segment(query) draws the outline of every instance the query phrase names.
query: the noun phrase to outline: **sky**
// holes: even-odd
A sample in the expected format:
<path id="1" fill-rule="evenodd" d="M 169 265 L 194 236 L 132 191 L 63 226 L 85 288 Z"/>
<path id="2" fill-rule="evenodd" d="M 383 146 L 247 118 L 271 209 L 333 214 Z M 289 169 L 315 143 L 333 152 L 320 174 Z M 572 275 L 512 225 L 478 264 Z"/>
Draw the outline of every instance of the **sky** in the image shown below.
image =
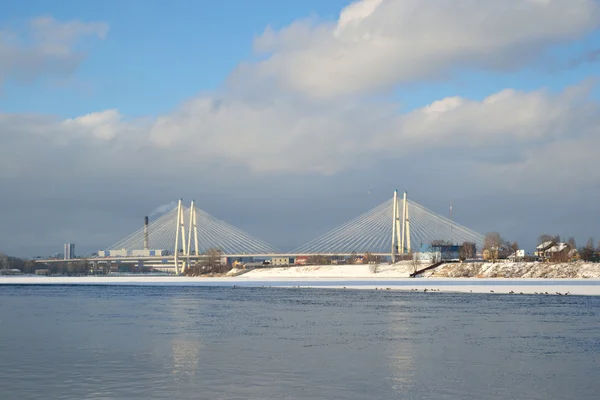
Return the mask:
<path id="1" fill-rule="evenodd" d="M 29 257 L 60 253 L 64 242 L 75 242 L 77 254 L 87 254 L 114 244 L 140 227 L 146 214 L 177 199 L 194 200 L 200 208 L 286 251 L 298 246 L 388 200 L 396 189 L 408 192 L 411 199 L 446 217 L 452 202 L 454 220 L 483 234 L 493 231 L 531 251 L 542 233 L 575 238 L 581 246 L 591 237 L 600 238 L 600 103 L 600 0 L 388 0 L 283 2 L 272 0 L 174 1 L 140 0 L 92 2 L 27 0 L 6 3 L 0 16 L 0 252 Z"/>

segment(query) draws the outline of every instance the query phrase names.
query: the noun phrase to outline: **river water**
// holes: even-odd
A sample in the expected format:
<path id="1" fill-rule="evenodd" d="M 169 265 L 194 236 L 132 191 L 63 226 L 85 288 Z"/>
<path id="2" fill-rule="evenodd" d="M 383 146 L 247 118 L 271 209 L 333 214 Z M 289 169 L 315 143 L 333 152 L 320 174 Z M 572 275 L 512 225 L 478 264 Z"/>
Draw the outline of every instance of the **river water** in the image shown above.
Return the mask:
<path id="1" fill-rule="evenodd" d="M 600 297 L 466 294 L 354 290 L 190 287 L 0 286 L 0 399 L 422 399 L 598 399 L 600 395 Z"/>

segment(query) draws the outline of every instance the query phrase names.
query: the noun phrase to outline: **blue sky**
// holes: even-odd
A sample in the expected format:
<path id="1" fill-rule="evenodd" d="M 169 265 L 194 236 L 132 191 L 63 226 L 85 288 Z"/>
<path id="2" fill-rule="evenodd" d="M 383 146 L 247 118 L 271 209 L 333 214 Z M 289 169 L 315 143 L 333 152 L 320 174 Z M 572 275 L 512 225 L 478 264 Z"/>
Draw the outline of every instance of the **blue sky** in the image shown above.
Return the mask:
<path id="1" fill-rule="evenodd" d="M 116 108 L 129 117 L 150 116 L 168 112 L 185 100 L 201 92 L 219 89 L 240 61 L 253 59 L 253 38 L 262 33 L 267 26 L 281 28 L 300 18 L 314 18 L 333 22 L 348 1 L 319 1 L 287 2 L 264 0 L 252 2 L 233 0 L 217 2 L 180 0 L 168 5 L 163 1 L 148 1 L 132 0 L 96 3 L 73 1 L 50 2 L 42 1 L 11 2 L 0 22 L 4 25 L 22 26 L 31 16 L 50 15 L 61 20 L 78 19 L 92 21 L 106 21 L 110 27 L 108 37 L 100 42 L 86 41 L 81 45 L 89 55 L 75 74 L 64 80 L 55 77 L 38 79 L 35 84 L 26 86 L 9 81 L 0 100 L 0 108 L 10 112 L 33 111 L 71 117 L 103 109 Z M 552 90 L 560 90 L 596 73 L 597 65 L 587 62 L 575 68 L 563 66 L 588 50 L 600 47 L 600 35 L 597 31 L 584 40 L 552 49 L 553 57 L 529 68 L 501 74 L 475 70 L 459 71 L 452 80 L 403 85 L 392 90 L 392 97 L 408 110 L 428 104 L 433 100 L 458 94 L 478 100 L 507 86 L 529 91 L 545 86 Z"/>
<path id="2" fill-rule="evenodd" d="M 599 165 L 593 150 L 600 139 L 598 72 L 600 63 L 600 3 L 596 0 L 553 1 L 511 0 L 500 3 L 469 0 L 432 0 L 426 4 L 413 0 L 314 1 L 131 1 L 31 1 L 7 3 L 0 17 L 0 93 L 0 182 L 10 195 L 0 198 L 0 215 L 7 222 L 0 238 L 0 250 L 17 254 L 48 253 L 74 237 L 86 251 L 110 245 L 138 225 L 140 216 L 179 197 L 202 199 L 208 211 L 283 248 L 294 247 L 386 200 L 394 189 L 406 189 L 428 208 L 444 213 L 451 198 L 455 200 L 455 215 L 466 225 L 484 233 L 494 230 L 531 248 L 542 232 L 576 237 L 582 243 L 591 235 L 600 236 L 589 215 L 600 217 L 592 202 L 600 189 Z M 288 236 L 275 233 L 281 221 L 295 227 Z M 31 207 L 35 205 L 37 218 L 22 226 Z M 305 212 L 314 216 L 314 221 L 301 227 Z M 344 193 L 344 207 L 339 207 L 339 193 Z M 272 191 L 281 194 L 276 200 L 266 195 Z M 120 200 L 104 198 L 106 190 Z M 546 209 L 554 218 L 542 218 Z"/>
<path id="3" fill-rule="evenodd" d="M 271 0 L 245 1 L 177 1 L 173 2 L 132 0 L 128 1 L 108 1 L 99 3 L 74 1 L 49 2 L 43 1 L 11 2 L 1 18 L 2 24 L 20 25 L 32 16 L 49 15 L 62 20 L 78 19 L 92 21 L 107 21 L 110 26 L 110 34 L 100 43 L 86 43 L 87 60 L 63 88 L 47 90 L 58 83 L 43 79 L 35 85 L 25 87 L 10 82 L 0 103 L 1 108 L 10 111 L 39 111 L 70 117 L 102 109 L 116 108 L 131 116 L 146 116 L 167 112 L 184 100 L 200 92 L 218 89 L 238 63 L 253 56 L 252 46 L 253 36 L 261 34 L 267 25 L 282 27 L 300 16 L 318 15 L 323 18 L 333 19 L 346 2 L 334 0 L 325 2 L 312 0 L 292 3 Z"/>

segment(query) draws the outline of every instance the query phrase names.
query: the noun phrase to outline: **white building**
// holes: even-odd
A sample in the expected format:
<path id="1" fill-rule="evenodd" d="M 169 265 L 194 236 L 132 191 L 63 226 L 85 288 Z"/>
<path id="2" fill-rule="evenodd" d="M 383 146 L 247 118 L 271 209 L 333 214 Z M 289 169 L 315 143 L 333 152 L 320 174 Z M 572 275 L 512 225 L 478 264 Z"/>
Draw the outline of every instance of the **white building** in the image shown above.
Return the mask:
<path id="1" fill-rule="evenodd" d="M 66 260 L 69 260 L 75 258 L 75 254 L 74 250 L 75 248 L 75 244 L 73 243 L 65 243 L 64 246 L 64 252 L 63 252 L 65 261 Z"/>
<path id="2" fill-rule="evenodd" d="M 290 261 L 289 257 L 273 257 L 271 260 L 271 265 L 274 266 L 278 266 L 289 265 Z"/>

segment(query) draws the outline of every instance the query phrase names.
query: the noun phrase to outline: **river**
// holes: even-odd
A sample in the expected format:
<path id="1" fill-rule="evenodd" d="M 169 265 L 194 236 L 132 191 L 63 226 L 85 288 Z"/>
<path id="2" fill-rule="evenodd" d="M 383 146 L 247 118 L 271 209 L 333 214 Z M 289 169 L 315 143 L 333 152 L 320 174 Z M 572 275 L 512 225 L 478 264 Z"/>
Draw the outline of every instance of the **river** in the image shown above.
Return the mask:
<path id="1" fill-rule="evenodd" d="M 0 399 L 412 399 L 597 399 L 600 388 L 600 297 L 471 294 L 354 290 L 224 287 L 98 286 L 14 286 L 0 286 Z"/>

